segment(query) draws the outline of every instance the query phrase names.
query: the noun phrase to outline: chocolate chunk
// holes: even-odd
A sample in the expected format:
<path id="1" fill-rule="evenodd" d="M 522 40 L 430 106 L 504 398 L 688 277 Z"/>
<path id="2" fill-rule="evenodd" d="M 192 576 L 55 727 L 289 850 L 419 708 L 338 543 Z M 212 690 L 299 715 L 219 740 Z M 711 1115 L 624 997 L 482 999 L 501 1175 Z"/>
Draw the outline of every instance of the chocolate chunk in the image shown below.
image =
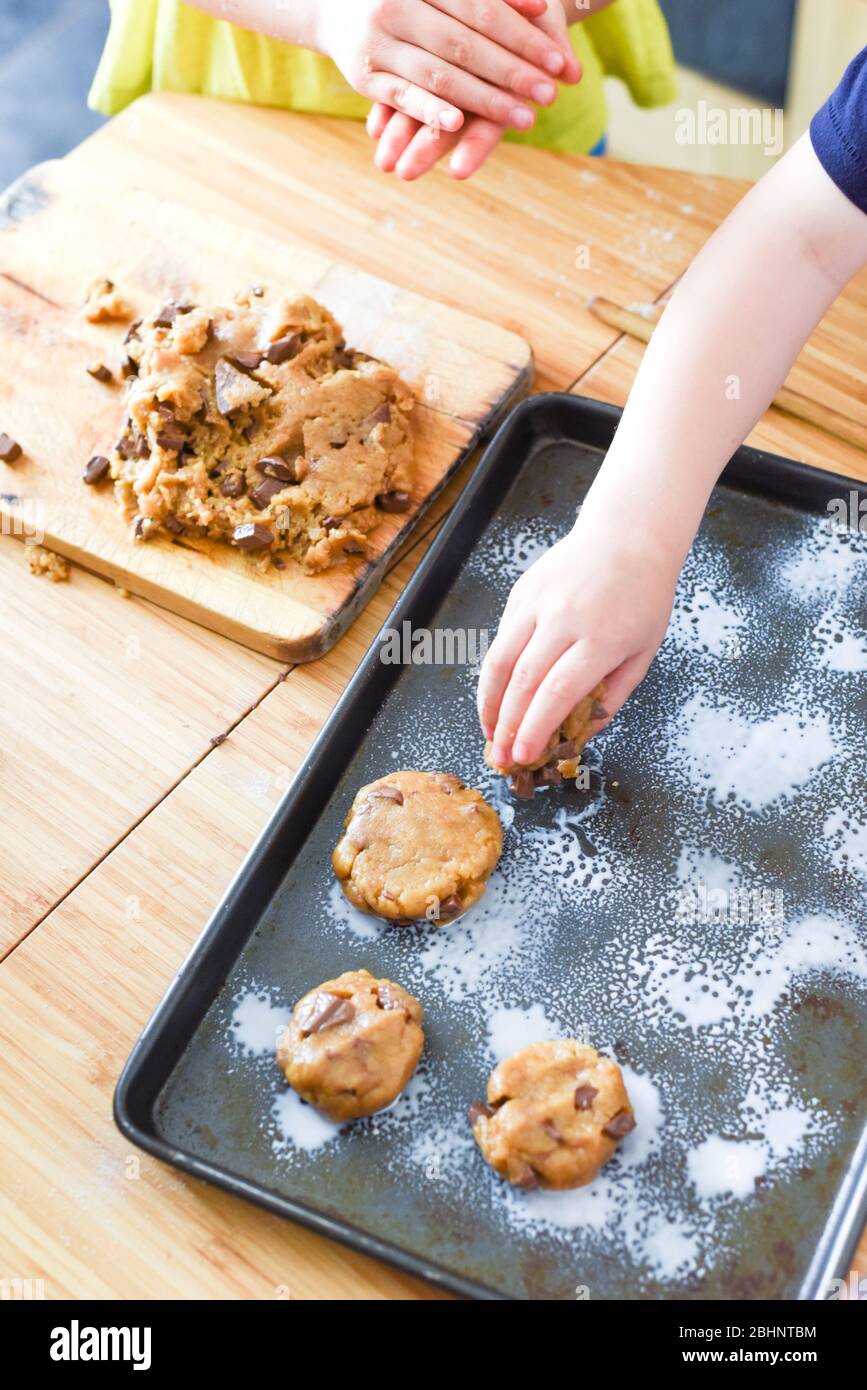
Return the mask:
<path id="1" fill-rule="evenodd" d="M 301 335 L 296 332 L 286 337 L 277 340 L 271 343 L 264 354 L 266 359 L 270 364 L 277 365 L 293 358 L 300 350 L 303 344 Z"/>
<path id="2" fill-rule="evenodd" d="M 104 384 L 112 382 L 113 378 L 111 371 L 104 363 L 99 362 L 90 365 L 86 367 L 87 373 L 96 380 Z"/>
<path id="3" fill-rule="evenodd" d="M 437 773 L 436 780 L 439 786 L 449 795 L 456 791 L 465 789 L 466 783 L 454 774 L 446 773 Z"/>
<path id="4" fill-rule="evenodd" d="M 239 549 L 249 552 L 259 551 L 268 547 L 273 543 L 274 536 L 268 526 L 260 523 L 246 523 L 235 527 L 233 534 L 233 542 Z"/>
<path id="5" fill-rule="evenodd" d="M 603 1128 L 602 1132 L 609 1137 L 616 1140 L 622 1139 L 636 1127 L 636 1121 L 631 1111 L 624 1109 L 613 1116 Z"/>
<path id="6" fill-rule="evenodd" d="M 582 1111 L 590 1109 L 594 1098 L 599 1094 L 598 1089 L 589 1084 L 584 1084 L 577 1087 L 574 1094 L 574 1105 L 576 1110 Z"/>
<path id="7" fill-rule="evenodd" d="M 462 904 L 461 897 L 457 894 L 451 894 L 440 902 L 439 917 L 448 917 L 453 916 L 461 910 Z"/>
<path id="8" fill-rule="evenodd" d="M 173 301 L 165 305 L 154 318 L 154 326 L 159 327 L 170 327 L 178 316 L 190 313 L 195 306 L 190 304 L 183 304 Z"/>
<path id="9" fill-rule="evenodd" d="M 217 407 L 222 415 L 226 416 L 243 407 L 257 405 L 270 394 L 270 388 L 261 384 L 257 380 L 238 368 L 235 362 L 226 357 L 220 357 L 216 363 L 214 381 Z"/>
<path id="10" fill-rule="evenodd" d="M 236 498 L 243 496 L 246 490 L 246 481 L 243 475 L 239 473 L 230 473 L 225 478 L 222 483 L 220 488 L 222 495 L 228 498 Z"/>
<path id="11" fill-rule="evenodd" d="M 391 419 L 391 410 L 388 402 L 384 402 L 366 417 L 361 423 L 359 427 L 361 433 L 365 435 L 369 433 L 377 424 L 383 423 L 388 424 Z"/>
<path id="12" fill-rule="evenodd" d="M 539 1188 L 539 1179 L 537 1174 L 533 1168 L 528 1164 L 523 1164 L 519 1170 L 518 1174 L 514 1180 L 514 1185 L 528 1191 L 532 1191 Z"/>
<path id="13" fill-rule="evenodd" d="M 560 785 L 563 781 L 563 777 L 555 763 L 551 763 L 536 771 L 534 775 L 534 781 L 536 785 Z"/>
<path id="14" fill-rule="evenodd" d="M 400 789 L 389 784 L 384 784 L 370 790 L 368 794 L 368 799 L 376 799 L 387 800 L 399 805 L 404 804 L 404 797 L 403 793 Z"/>
<path id="15" fill-rule="evenodd" d="M 250 499 L 255 507 L 261 510 L 265 509 L 276 494 L 284 490 L 286 483 L 274 478 L 265 478 L 250 494 Z"/>
<path id="16" fill-rule="evenodd" d="M 527 768 L 518 768 L 513 775 L 511 782 L 511 789 L 517 796 L 523 799 L 532 799 L 535 787 L 533 771 Z"/>
<path id="17" fill-rule="evenodd" d="M 592 702 L 590 716 L 593 721 L 604 719 L 608 717 L 608 712 L 602 703 L 594 699 Z"/>
<path id="18" fill-rule="evenodd" d="M 257 470 L 266 477 L 277 479 L 284 483 L 296 482 L 296 474 L 293 464 L 282 456 L 269 456 L 259 460 L 256 465 Z"/>
<path id="19" fill-rule="evenodd" d="M 135 517 L 133 525 L 133 537 L 137 540 L 147 540 L 158 528 L 157 523 L 151 519 L 140 515 Z"/>
<path id="20" fill-rule="evenodd" d="M 388 513 L 400 513 L 405 512 L 411 507 L 412 501 L 410 493 L 402 490 L 394 490 L 379 494 L 375 499 L 375 504 L 378 509 Z"/>
<path id="21" fill-rule="evenodd" d="M 7 463 L 13 463 L 21 456 L 22 450 L 20 445 L 6 433 L 0 433 L 0 460 Z"/>
<path id="22" fill-rule="evenodd" d="M 296 1018 L 296 1022 L 302 1033 L 306 1036 L 351 1020 L 355 1015 L 355 1007 L 350 1001 L 325 991 L 320 991 Z"/>
<path id="23" fill-rule="evenodd" d="M 155 437 L 158 445 L 165 450 L 172 452 L 178 453 L 184 448 L 186 441 L 185 437 L 182 433 L 175 429 L 165 429 L 157 432 Z"/>
<path id="24" fill-rule="evenodd" d="M 124 461 L 134 456 L 134 442 L 130 436 L 126 435 L 119 440 L 116 446 L 117 453 Z"/>
<path id="25" fill-rule="evenodd" d="M 472 1127 L 480 1117 L 490 1118 L 493 1114 L 493 1110 L 484 1102 L 478 1101 L 470 1105 L 468 1111 L 469 1121 Z"/>
<path id="26" fill-rule="evenodd" d="M 354 368 L 356 360 L 356 356 L 354 352 L 346 349 L 345 343 L 341 343 L 337 344 L 334 350 L 334 363 L 336 369 L 350 369 Z"/>
<path id="27" fill-rule="evenodd" d="M 138 366 L 132 357 L 126 356 L 121 365 L 121 375 L 125 380 L 138 375 Z"/>
<path id="28" fill-rule="evenodd" d="M 133 448 L 133 456 L 139 459 L 145 459 L 150 457 L 150 447 L 146 436 L 141 435 L 136 438 Z"/>
<path id="29" fill-rule="evenodd" d="M 263 360 L 262 354 L 257 351 L 245 351 L 233 354 L 231 360 L 237 367 L 246 372 L 255 371 L 261 364 Z"/>
<path id="30" fill-rule="evenodd" d="M 565 740 L 556 745 L 551 755 L 552 761 L 567 760 L 574 758 L 576 754 L 580 751 L 577 742 L 573 740 Z"/>
<path id="31" fill-rule="evenodd" d="M 184 534 L 185 529 L 182 523 L 175 517 L 170 515 L 165 520 L 164 525 L 168 531 L 175 535 L 179 535 Z"/>
<path id="32" fill-rule="evenodd" d="M 141 327 L 142 319 L 138 319 L 131 324 L 123 340 L 124 346 L 133 341 L 140 341 L 140 336 L 138 329 Z"/>
<path id="33" fill-rule="evenodd" d="M 82 474 L 83 481 L 89 485 L 97 485 L 107 477 L 110 467 L 109 459 L 103 456 L 93 456 L 86 465 Z"/>
<path id="34" fill-rule="evenodd" d="M 342 524 L 343 518 L 336 516 L 329 516 L 324 519 L 322 523 L 323 527 L 327 531 L 333 530 L 339 528 Z"/>

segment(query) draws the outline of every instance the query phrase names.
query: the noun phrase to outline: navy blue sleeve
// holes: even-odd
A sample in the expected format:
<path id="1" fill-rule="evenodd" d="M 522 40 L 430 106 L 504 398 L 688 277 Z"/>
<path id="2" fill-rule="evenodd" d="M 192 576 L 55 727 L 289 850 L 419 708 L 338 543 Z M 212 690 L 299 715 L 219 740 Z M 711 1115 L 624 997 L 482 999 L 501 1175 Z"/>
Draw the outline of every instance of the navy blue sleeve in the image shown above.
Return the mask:
<path id="1" fill-rule="evenodd" d="M 812 145 L 821 164 L 837 186 L 861 210 L 867 214 L 867 47 L 851 62 L 837 88 L 812 119 L 810 129 Z"/>

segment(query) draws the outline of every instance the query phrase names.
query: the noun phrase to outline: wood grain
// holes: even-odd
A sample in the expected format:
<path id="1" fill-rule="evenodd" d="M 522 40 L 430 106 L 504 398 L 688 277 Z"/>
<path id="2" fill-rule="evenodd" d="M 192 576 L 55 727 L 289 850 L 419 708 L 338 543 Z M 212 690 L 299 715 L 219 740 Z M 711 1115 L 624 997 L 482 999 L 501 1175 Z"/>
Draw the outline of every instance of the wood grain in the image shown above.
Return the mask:
<path id="1" fill-rule="evenodd" d="M 0 525 L 23 538 L 36 522 L 49 547 L 169 609 L 281 661 L 313 660 L 330 647 L 369 598 L 419 513 L 430 503 L 483 433 L 529 385 L 533 358 L 528 345 L 516 335 L 299 247 L 85 172 L 64 161 L 35 169 L 6 196 L 0 247 L 0 390 L 4 430 L 21 444 L 25 457 L 0 468 Z M 86 287 L 100 275 L 115 281 L 136 318 L 170 297 L 219 304 L 250 284 L 266 284 L 273 295 L 312 294 L 336 314 L 351 345 L 390 362 L 416 390 L 416 477 L 410 511 L 384 517 L 369 539 L 368 552 L 312 577 L 291 561 L 262 575 L 248 556 L 217 541 L 161 538 L 146 545 L 131 543 L 128 523 L 107 488 L 87 489 L 79 475 L 88 456 L 108 453 L 123 420 L 122 393 L 93 381 L 85 369 L 95 360 L 116 366 L 126 325 L 90 325 L 80 315 Z"/>
<path id="2" fill-rule="evenodd" d="M 0 1268 L 8 1278 L 44 1278 L 46 1297 L 245 1298 L 392 1298 L 438 1296 L 420 1283 L 164 1167 L 130 1147 L 112 1121 L 111 1102 L 116 1078 L 136 1038 L 245 853 L 284 790 L 417 561 L 413 553 L 386 581 L 361 618 L 330 655 L 312 667 L 297 667 L 198 769 L 133 832 L 0 967 Z"/>
<path id="3" fill-rule="evenodd" d="M 350 676 L 419 552 L 412 552 L 329 656 L 274 683 L 286 670 L 136 599 L 126 604 L 102 582 L 76 571 L 68 591 L 29 579 L 11 542 L 0 548 L 0 572 L 13 642 L 16 606 L 32 593 L 33 644 L 8 711 L 7 739 L 25 735 L 32 749 L 53 754 L 37 822 L 29 795 L 11 796 L 9 778 L 2 778 L 3 852 L 13 865 L 28 826 L 38 828 L 38 850 L 27 851 L 20 877 L 25 877 L 75 835 L 69 825 L 102 795 L 114 798 L 126 837 L 0 965 L 0 1125 L 10 1141 L 0 1153 L 0 1267 L 11 1275 L 46 1278 L 46 1296 L 273 1297 L 280 1287 L 299 1298 L 411 1298 L 432 1296 L 418 1284 L 129 1151 L 110 1118 L 110 1098 L 117 1075 L 139 1030 Z M 600 292 L 629 305 L 662 296 L 743 190 L 724 181 L 511 148 L 498 152 L 477 181 L 459 186 L 440 173 L 410 189 L 372 171 L 366 136 L 351 123 L 303 118 L 175 97 L 153 97 L 139 103 L 71 155 L 80 170 L 125 182 L 133 165 L 138 186 L 298 244 L 497 322 L 531 341 L 540 367 L 539 386 L 567 388 L 602 358 L 583 390 L 625 394 L 634 366 L 613 332 L 586 313 L 586 296 Z M 865 303 L 860 276 L 835 309 L 831 332 L 799 386 L 862 419 L 858 362 Z M 165 794 L 146 817 L 135 810 L 135 775 L 111 715 L 115 686 L 146 756 L 166 726 L 171 744 L 191 735 L 177 762 L 193 768 L 176 787 L 176 763 L 152 769 Z M 52 649 L 52 702 L 77 710 L 85 692 L 106 711 L 98 742 L 78 716 L 40 745 L 47 694 L 40 663 Z M 130 674 L 93 661 L 93 652 L 114 653 L 133 621 L 143 624 L 148 655 L 170 645 L 166 670 Z M 782 416 L 772 424 L 773 447 L 845 471 L 845 457 Z M 221 744 L 197 761 L 203 737 L 226 733 L 245 681 L 258 686 L 256 705 Z M 431 532 L 460 489 L 453 479 L 422 525 Z M 202 664 L 197 690 L 187 685 L 187 659 Z M 590 241 L 590 262 L 578 272 L 575 247 Z M 101 776 L 94 796 L 87 764 L 96 756 Z M 13 871 L 0 887 L 6 897 L 19 880 Z M 867 1239 L 855 1265 L 867 1276 Z"/>

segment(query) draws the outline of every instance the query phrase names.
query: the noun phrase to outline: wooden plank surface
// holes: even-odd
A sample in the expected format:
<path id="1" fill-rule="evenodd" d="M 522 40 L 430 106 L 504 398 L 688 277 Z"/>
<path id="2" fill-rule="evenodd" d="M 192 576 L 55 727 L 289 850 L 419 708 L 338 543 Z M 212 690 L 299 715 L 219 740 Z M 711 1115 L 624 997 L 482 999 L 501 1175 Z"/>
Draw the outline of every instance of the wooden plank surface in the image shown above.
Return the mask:
<path id="1" fill-rule="evenodd" d="M 182 615 L 281 661 L 312 660 L 330 647 L 374 591 L 386 566 L 415 521 L 484 432 L 530 385 L 533 357 L 526 342 L 508 331 L 303 248 L 89 172 L 63 160 L 34 170 L 10 190 L 0 209 L 0 393 L 3 430 L 21 445 L 24 457 L 0 466 L 0 525 L 25 538 L 36 518 L 47 546 Z M 417 394 L 415 480 L 408 512 L 382 516 L 363 557 L 352 557 L 313 577 L 291 560 L 262 574 L 251 557 L 216 540 L 160 537 L 145 545 L 130 540 L 130 521 L 115 504 L 111 488 L 86 488 L 79 475 L 89 456 L 108 454 L 124 420 L 123 392 L 92 380 L 86 369 L 94 360 L 118 367 L 127 322 L 90 325 L 80 313 L 87 286 L 100 277 L 114 281 L 137 319 L 171 298 L 208 305 L 225 304 L 251 283 L 267 287 L 263 302 L 310 293 L 336 315 L 350 345 L 385 360 L 399 370 Z"/>
<path id="2" fill-rule="evenodd" d="M 101 581 L 88 577 L 86 612 L 56 596 L 82 590 L 77 570 L 68 590 L 31 580 L 18 565 L 1 571 L 9 614 L 30 593 L 40 631 L 8 712 L 11 736 L 38 741 L 45 699 L 40 653 L 54 649 L 53 694 L 57 707 L 116 677 L 125 698 L 142 676 L 92 671 L 91 628 L 103 653 L 122 640 L 132 621 L 147 623 L 148 652 L 181 635 L 172 670 L 139 691 L 143 707 L 177 732 L 192 719 L 191 702 L 174 669 L 185 654 L 207 663 L 201 684 L 224 702 L 256 663 L 257 702 L 231 734 L 178 781 L 172 769 L 157 768 L 165 795 L 144 819 L 119 802 L 118 820 L 127 815 L 126 837 L 0 965 L 0 1124 L 12 1139 L 0 1178 L 0 1264 L 13 1275 L 45 1278 L 47 1296 L 292 1297 L 428 1298 L 430 1290 L 129 1151 L 110 1118 L 115 1079 L 134 1039 L 353 670 L 417 557 L 411 553 L 329 657 L 273 683 L 284 670 L 140 601 L 125 603 Z M 70 156 L 83 168 L 118 178 L 134 161 L 139 185 L 273 234 L 286 231 L 306 246 L 499 322 L 530 339 L 541 367 L 540 385 L 570 388 L 618 339 L 583 308 L 588 293 L 600 293 L 628 305 L 663 295 L 741 190 L 722 181 L 508 148 L 471 185 L 456 185 L 439 173 L 410 190 L 371 171 L 365 134 L 350 123 L 301 118 L 190 99 L 158 97 L 141 102 Z M 99 744 L 77 718 L 64 728 L 67 745 L 43 786 L 40 852 L 49 858 L 71 833 L 67 790 Z M 107 712 L 99 794 L 117 798 L 132 774 Z M 5 776 L 0 787 L 17 832 L 1 846 L 12 863 L 32 798 L 11 795 Z M 804 441 L 803 427 L 788 421 L 789 453 L 810 446 L 834 468 L 843 465 L 832 441 Z M 203 695 L 197 713 L 210 737 L 217 738 L 235 721 Z M 588 389 L 615 390 L 624 347 L 605 357 Z M 837 392 L 849 369 L 833 341 L 827 348 L 828 389 Z M 853 330 L 864 321 L 860 282 L 850 292 Z M 590 240 L 590 263 L 578 273 L 575 248 Z M 433 510 L 441 516 L 459 490 L 453 482 Z M 76 882 L 62 875 L 45 900 Z M 855 1265 L 867 1275 L 867 1240 Z M 19 558 L 11 540 L 0 551 Z M 215 645 L 203 659 L 198 643 Z M 0 880 L 5 899 L 13 883 Z"/>

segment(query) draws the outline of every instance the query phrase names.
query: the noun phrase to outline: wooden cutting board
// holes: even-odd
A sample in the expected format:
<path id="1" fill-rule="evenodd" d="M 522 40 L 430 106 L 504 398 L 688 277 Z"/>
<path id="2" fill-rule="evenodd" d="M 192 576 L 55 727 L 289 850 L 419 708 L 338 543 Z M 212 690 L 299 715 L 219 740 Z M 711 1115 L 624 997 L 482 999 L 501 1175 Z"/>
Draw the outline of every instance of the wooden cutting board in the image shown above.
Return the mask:
<path id="1" fill-rule="evenodd" d="M 0 463 L 0 524 L 6 532 L 44 544 L 135 593 L 268 655 L 289 662 L 312 660 L 329 649 L 368 600 L 409 529 L 467 455 L 532 381 L 532 351 L 519 336 L 343 264 L 134 188 L 95 178 L 59 161 L 36 167 L 0 198 L 0 429 L 18 441 L 25 453 L 12 465 Z M 117 367 L 126 324 L 88 324 L 81 311 L 87 285 L 97 275 L 113 279 L 137 315 L 173 297 L 220 303 L 251 284 L 264 284 L 274 294 L 311 294 L 331 310 L 344 327 L 347 343 L 390 362 L 416 390 L 416 480 L 410 512 L 385 518 L 369 539 L 369 556 L 350 559 L 322 575 L 308 576 L 295 563 L 262 576 L 246 556 L 217 541 L 158 539 L 136 546 L 110 488 L 88 489 L 79 478 L 88 457 L 109 452 L 123 415 L 123 389 L 94 382 L 85 369 L 96 360 Z"/>

